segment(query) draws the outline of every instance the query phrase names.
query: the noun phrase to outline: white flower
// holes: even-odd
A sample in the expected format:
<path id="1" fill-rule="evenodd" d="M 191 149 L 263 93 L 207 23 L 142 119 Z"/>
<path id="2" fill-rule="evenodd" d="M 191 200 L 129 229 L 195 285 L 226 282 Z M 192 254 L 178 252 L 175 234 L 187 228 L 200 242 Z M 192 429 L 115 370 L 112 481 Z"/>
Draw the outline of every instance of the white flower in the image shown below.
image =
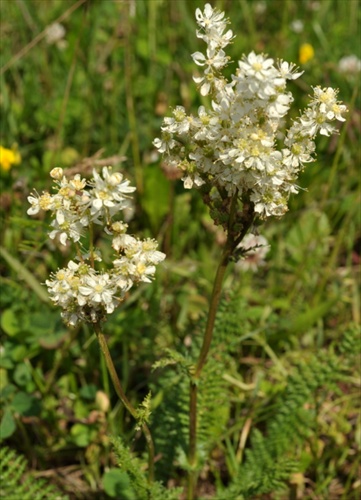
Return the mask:
<path id="1" fill-rule="evenodd" d="M 352 55 L 345 56 L 340 59 L 338 63 L 338 68 L 341 73 L 348 74 L 353 75 L 351 74 L 356 74 L 361 72 L 361 61 L 356 55 L 352 54 Z"/>
<path id="2" fill-rule="evenodd" d="M 138 240 L 130 235 L 126 234 L 121 234 L 115 237 L 114 236 L 112 243 L 112 247 L 118 252 L 122 251 L 125 252 L 130 252 L 135 253 L 138 249 Z"/>
<path id="3" fill-rule="evenodd" d="M 270 247 L 266 238 L 260 235 L 255 235 L 249 232 L 244 238 L 237 248 L 241 249 L 245 252 L 243 258 L 236 263 L 236 268 L 244 270 L 248 270 L 257 271 L 257 269 L 265 264 L 265 257 L 269 251 Z"/>
<path id="4" fill-rule="evenodd" d="M 30 215 L 35 215 L 41 210 L 47 211 L 52 209 L 54 200 L 52 196 L 48 193 L 43 193 L 43 195 L 39 196 L 40 195 L 34 196 L 30 196 L 29 195 L 28 200 L 31 205 L 31 207 L 27 210 L 27 214 Z"/>
<path id="5" fill-rule="evenodd" d="M 238 64 L 243 76 L 247 76 L 247 78 L 254 77 L 259 80 L 263 80 L 264 81 L 275 74 L 275 69 L 273 65 L 273 59 L 267 57 L 262 54 L 256 55 L 253 51 L 247 56 L 243 56 L 243 58 Z"/>
<path id="6" fill-rule="evenodd" d="M 200 92 L 202 96 L 205 96 L 209 94 L 215 81 L 215 77 L 213 73 L 211 68 L 206 68 L 204 72 L 204 75 L 200 77 L 195 77 L 194 75 L 193 79 L 197 84 L 200 88 Z M 162 152 L 160 148 L 159 150 L 161 152 Z"/>
<path id="7" fill-rule="evenodd" d="M 194 184 L 199 187 L 205 183 L 205 181 L 203 181 L 201 177 L 196 174 L 191 175 L 193 176 L 187 176 L 181 179 L 184 181 L 184 186 L 186 189 L 190 189 L 193 187 L 193 183 Z"/>
<path id="8" fill-rule="evenodd" d="M 79 241 L 83 233 L 84 226 L 76 215 L 69 211 L 61 210 L 56 211 L 56 218 L 51 224 L 55 229 L 49 233 L 49 237 L 54 240 L 56 236 L 59 236 L 59 240 L 61 244 L 65 246 L 68 238 L 75 242 Z"/>
<path id="9" fill-rule="evenodd" d="M 196 52 L 192 54 L 192 58 L 197 65 L 202 66 L 206 65 L 210 68 L 212 67 L 218 70 L 228 64 L 228 58 L 225 53 L 222 49 L 218 51 L 214 49 L 207 49 L 206 56 L 200 52 Z"/>
<path id="10" fill-rule="evenodd" d="M 52 23 L 46 30 L 46 36 L 45 34 L 46 41 L 49 45 L 54 44 L 58 42 L 64 38 L 66 32 L 64 26 L 59 23 Z"/>
<path id="11" fill-rule="evenodd" d="M 280 60 L 278 63 L 278 70 L 281 77 L 285 79 L 294 80 L 299 78 L 304 72 L 305 71 L 297 71 L 298 68 L 295 64 L 286 62 L 287 61 Z"/>
<path id="12" fill-rule="evenodd" d="M 73 301 L 76 296 L 79 283 L 79 279 L 76 275 L 79 265 L 72 261 L 69 261 L 67 268 L 61 269 L 52 275 L 53 280 L 46 280 L 46 283 L 51 300 L 65 308 Z"/>
<path id="13" fill-rule="evenodd" d="M 90 193 L 90 209 L 93 220 L 96 221 L 99 217 L 103 217 L 107 219 L 109 214 L 112 216 L 117 212 L 126 208 L 129 204 L 129 199 L 127 194 L 135 191 L 135 187 L 129 186 L 129 180 L 123 180 L 122 174 L 118 173 L 111 174 L 111 167 L 103 167 L 102 172 L 103 177 L 98 174 L 95 169 L 93 172 L 93 188 Z"/>
<path id="14" fill-rule="evenodd" d="M 32 196 L 28 196 L 28 201 L 31 205 L 31 207 L 27 210 L 27 214 L 29 215 L 33 215 L 37 214 L 40 210 L 41 209 L 40 204 L 40 198 L 38 197 Z"/>
<path id="15" fill-rule="evenodd" d="M 197 7 L 195 15 L 199 25 L 204 28 L 208 28 L 211 26 L 223 25 L 224 23 L 223 19 L 225 14 L 224 13 L 212 8 L 210 4 L 206 3 L 204 7 L 204 13 Z"/>
<path id="16" fill-rule="evenodd" d="M 114 300 L 114 296 L 116 292 L 116 288 L 114 287 L 108 274 L 106 273 L 99 275 L 89 275 L 84 277 L 83 284 L 79 286 L 79 294 L 77 299 L 80 306 L 84 306 L 86 304 L 94 305 L 102 304 L 105 308 L 107 313 L 109 314 L 113 312 L 115 307 Z"/>
<path id="17" fill-rule="evenodd" d="M 153 142 L 154 146 L 158 149 L 160 153 L 170 152 L 176 145 L 176 141 L 167 133 L 163 134 L 162 139 L 156 138 Z"/>
<path id="18" fill-rule="evenodd" d="M 150 239 L 145 239 L 147 240 L 142 241 L 142 256 L 141 258 L 147 262 L 155 265 L 161 262 L 165 259 L 166 255 L 164 253 L 157 250 L 158 244 L 158 242 L 154 240 Z"/>
<path id="19" fill-rule="evenodd" d="M 304 28 L 304 24 L 302 20 L 298 19 L 296 19 L 292 21 L 290 27 L 293 32 L 298 34 L 303 32 Z"/>

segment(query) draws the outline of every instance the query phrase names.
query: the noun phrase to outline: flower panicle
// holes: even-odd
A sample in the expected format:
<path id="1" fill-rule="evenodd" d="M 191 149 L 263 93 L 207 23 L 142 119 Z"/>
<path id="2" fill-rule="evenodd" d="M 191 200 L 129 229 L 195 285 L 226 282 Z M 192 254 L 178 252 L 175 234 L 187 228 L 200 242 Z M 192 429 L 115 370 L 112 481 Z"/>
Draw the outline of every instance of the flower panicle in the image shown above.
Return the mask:
<path id="1" fill-rule="evenodd" d="M 51 224 L 53 230 L 48 234 L 51 239 L 58 237 L 62 246 L 72 241 L 77 247 L 77 262 L 70 260 L 67 266 L 52 274 L 45 283 L 52 301 L 62 308 L 62 316 L 67 324 L 74 326 L 81 321 L 96 323 L 105 320 L 106 316 L 114 311 L 124 299 L 130 288 L 141 282 L 150 283 L 154 276 L 157 264 L 164 260 L 165 254 L 157 250 L 158 244 L 155 240 L 149 239 L 142 240 L 127 234 L 128 226 L 126 222 L 113 218 L 131 206 L 131 195 L 135 190 L 119 171 L 112 174 L 111 167 L 103 167 L 101 175 L 94 170 L 92 179 L 86 180 L 78 174 L 68 180 L 61 168 L 55 168 L 50 173 L 55 185 L 55 194 L 44 192 L 40 195 L 35 192 L 27 198 L 31 207 L 26 212 L 30 215 L 35 215 L 41 211 L 51 211 L 53 220 Z M 114 251 L 114 258 L 111 267 L 105 271 L 95 269 L 95 262 L 103 261 L 100 249 L 93 246 L 93 241 L 88 251 L 81 244 L 82 240 L 91 230 L 93 223 L 103 227 L 105 233 L 112 235 L 112 247 Z"/>
<path id="2" fill-rule="evenodd" d="M 161 128 L 161 136 L 154 141 L 154 145 L 165 158 L 166 162 L 182 171 L 185 189 L 195 187 L 212 194 L 205 198 L 209 204 L 221 203 L 225 196 L 231 196 L 238 192 L 239 199 L 253 202 L 255 214 L 262 219 L 272 216 L 282 217 L 287 211 L 289 195 L 298 192 L 297 178 L 308 162 L 314 161 L 316 134 L 328 136 L 336 131 L 335 122 L 345 120 L 346 106 L 337 100 L 337 91 L 331 88 L 314 87 L 313 96 L 305 110 L 293 122 L 289 130 L 283 131 L 283 124 L 294 100 L 292 94 L 287 88 L 288 81 L 296 80 L 304 73 L 294 64 L 281 60 L 275 61 L 267 55 L 253 52 L 242 57 L 234 74 L 229 80 L 221 74 L 229 60 L 224 50 L 234 37 L 231 30 L 226 31 L 229 21 L 223 13 L 206 4 L 203 11 L 196 9 L 196 18 L 199 28 L 196 32 L 197 37 L 203 39 L 207 45 L 205 53 L 195 52 L 192 56 L 197 66 L 203 69 L 203 75 L 194 77 L 202 96 L 211 96 L 211 107 L 200 106 L 196 115 L 188 114 L 182 106 L 176 106 L 171 117 L 166 117 Z"/>

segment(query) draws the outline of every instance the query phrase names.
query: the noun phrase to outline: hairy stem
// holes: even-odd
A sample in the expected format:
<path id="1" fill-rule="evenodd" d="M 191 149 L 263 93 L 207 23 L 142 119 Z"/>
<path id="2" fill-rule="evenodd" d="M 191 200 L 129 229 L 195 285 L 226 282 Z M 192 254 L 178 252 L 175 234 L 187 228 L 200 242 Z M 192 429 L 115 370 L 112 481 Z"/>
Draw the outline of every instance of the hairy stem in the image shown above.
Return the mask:
<path id="1" fill-rule="evenodd" d="M 219 264 L 214 282 L 210 303 L 206 328 L 200 353 L 193 377 L 190 383 L 190 416 L 189 439 L 189 462 L 193 469 L 196 464 L 197 421 L 197 404 L 198 382 L 209 351 L 212 339 L 217 309 L 222 289 L 222 285 L 231 252 L 230 248 L 226 246 L 223 253 L 220 264 Z M 191 470 L 189 474 L 188 491 L 188 500 L 194 499 L 194 491 L 196 480 L 196 471 Z"/>
<path id="2" fill-rule="evenodd" d="M 238 192 L 236 192 L 231 201 L 229 218 L 227 239 L 215 277 L 210 302 L 207 322 L 202 345 L 198 359 L 190 384 L 190 402 L 189 425 L 189 463 L 191 467 L 188 478 L 188 500 L 193 500 L 196 483 L 196 466 L 197 458 L 196 454 L 197 440 L 197 405 L 198 383 L 210 349 L 218 306 L 220 299 L 224 277 L 231 256 L 235 248 L 242 240 L 248 231 L 253 221 L 254 217 L 253 205 L 248 203 L 244 203 L 243 210 L 243 224 L 242 231 L 238 234 L 234 233 L 233 228 L 236 220 L 237 208 Z"/>
<path id="3" fill-rule="evenodd" d="M 107 343 L 99 323 L 94 323 L 94 329 L 96 334 L 107 365 L 108 370 L 116 392 L 119 398 L 122 402 L 133 418 L 137 420 L 137 412 L 136 410 L 126 396 L 124 392 L 115 368 L 111 356 Z M 154 478 L 154 446 L 153 441 L 149 427 L 144 423 L 142 426 L 142 430 L 146 440 L 148 451 L 148 479 L 149 483 L 152 483 Z"/>

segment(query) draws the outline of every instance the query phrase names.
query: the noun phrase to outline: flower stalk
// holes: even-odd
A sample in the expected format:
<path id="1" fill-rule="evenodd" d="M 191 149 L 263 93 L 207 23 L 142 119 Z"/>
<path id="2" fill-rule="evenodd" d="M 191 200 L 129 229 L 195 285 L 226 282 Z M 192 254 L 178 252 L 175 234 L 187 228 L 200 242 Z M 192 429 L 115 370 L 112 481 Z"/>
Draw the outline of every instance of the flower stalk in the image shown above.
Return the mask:
<path id="1" fill-rule="evenodd" d="M 125 407 L 135 420 L 138 420 L 137 411 L 128 399 L 123 389 L 115 368 L 107 343 L 99 323 L 94 323 L 94 330 L 97 336 L 100 347 L 105 359 L 108 370 L 115 390 L 119 398 Z M 148 482 L 152 483 L 154 479 L 154 445 L 150 430 L 146 423 L 142 423 L 141 428 L 145 438 L 148 450 Z"/>
<path id="2" fill-rule="evenodd" d="M 217 311 L 222 291 L 222 287 L 227 267 L 235 249 L 246 235 L 252 224 L 254 219 L 254 205 L 243 200 L 243 209 L 241 213 L 237 212 L 238 194 L 237 190 L 230 203 L 227 239 L 215 277 L 209 307 L 207 322 L 202 345 L 196 366 L 190 382 L 190 399 L 189 422 L 189 458 L 190 469 L 188 479 L 188 500 L 194 499 L 194 492 L 196 484 L 196 477 L 197 473 L 196 468 L 197 458 L 196 454 L 197 442 L 197 407 L 198 385 L 202 371 L 207 359 L 211 345 Z M 240 220 L 242 228 L 240 232 L 235 229 L 239 226 Z"/>
<path id="3" fill-rule="evenodd" d="M 150 239 L 141 240 L 127 233 L 128 225 L 119 218 L 121 212 L 131 206 L 131 194 L 136 189 L 118 172 L 113 173 L 111 167 L 103 167 L 101 174 L 93 169 L 93 177 L 88 180 L 77 174 L 69 180 L 61 168 L 55 168 L 49 173 L 55 184 L 55 193 L 44 192 L 40 195 L 36 192 L 27 198 L 31 206 L 28 210 L 28 215 L 35 215 L 40 211 L 50 211 L 53 217 L 51 225 L 53 229 L 49 235 L 51 239 L 58 238 L 63 247 L 73 242 L 76 254 L 75 261 L 70 260 L 65 268 L 56 270 L 46 282 L 51 300 L 62 308 L 62 317 L 69 326 L 75 326 L 82 322 L 92 324 L 95 332 L 117 395 L 137 423 L 136 429 L 141 429 L 145 437 L 148 450 L 148 482 L 152 483 L 154 479 L 154 443 L 146 420 L 150 412 L 150 395 L 147 401 L 147 410 L 134 408 L 126 396 L 116 371 L 101 325 L 106 319 L 123 301 L 132 287 L 140 283 L 150 283 L 154 276 L 157 264 L 164 260 L 165 254 L 157 250 L 158 242 Z M 94 245 L 94 223 L 112 238 L 113 258 L 111 262 L 99 263 L 103 261 L 101 249 Z M 87 249 L 83 244 L 84 239 L 87 243 Z"/>
<path id="4" fill-rule="evenodd" d="M 188 479 L 188 500 L 194 499 L 194 491 L 196 483 L 196 476 L 197 472 L 195 467 L 197 459 L 196 455 L 197 433 L 197 406 L 198 384 L 202 370 L 206 362 L 209 351 L 211 345 L 216 315 L 222 289 L 222 286 L 230 255 L 230 249 L 226 246 L 224 249 L 220 263 L 217 270 L 210 302 L 207 323 L 200 353 L 194 374 L 190 382 L 190 403 L 189 426 L 189 463 L 191 467 Z"/>

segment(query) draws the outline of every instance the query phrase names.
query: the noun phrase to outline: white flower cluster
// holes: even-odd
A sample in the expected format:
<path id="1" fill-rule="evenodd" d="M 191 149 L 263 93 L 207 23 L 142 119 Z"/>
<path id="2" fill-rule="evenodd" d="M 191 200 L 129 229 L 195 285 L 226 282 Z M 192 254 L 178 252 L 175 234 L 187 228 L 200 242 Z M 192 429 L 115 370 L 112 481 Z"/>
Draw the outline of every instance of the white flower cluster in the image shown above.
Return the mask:
<path id="1" fill-rule="evenodd" d="M 257 55 L 253 52 L 238 62 L 238 69 L 229 82 L 222 74 L 222 70 L 229 62 L 224 50 L 233 38 L 232 30 L 225 31 L 229 20 L 224 18 L 224 14 L 206 4 L 203 12 L 196 10 L 196 18 L 200 28 L 196 35 L 207 43 L 206 53 L 195 52 L 192 56 L 195 63 L 204 68 L 202 76 L 193 78 L 199 86 L 202 96 L 212 96 L 211 109 L 200 106 L 198 116 L 188 115 L 182 106 L 177 106 L 173 111 L 173 117 L 164 118 L 161 138 L 155 139 L 154 144 L 159 151 L 167 156 L 167 161 L 184 171 L 184 187 L 207 185 L 217 189 L 214 195 L 224 199 L 224 190 L 229 197 L 238 191 L 239 198 L 250 200 L 254 205 L 254 210 L 262 219 L 271 216 L 282 216 L 287 210 L 287 204 L 290 193 L 297 193 L 299 189 L 295 181 L 305 164 L 314 160 L 312 156 L 315 150 L 314 138 L 318 133 L 328 136 L 336 130 L 331 123 L 336 120 L 343 121 L 346 107 L 337 101 L 337 91 L 330 88 L 315 87 L 313 97 L 307 108 L 284 135 L 284 146 L 278 148 L 281 126 L 293 100 L 292 93 L 286 90 L 287 80 L 295 80 L 302 75 L 293 64 L 281 60 L 277 62 L 263 54 Z"/>
<path id="2" fill-rule="evenodd" d="M 71 260 L 66 268 L 58 270 L 46 283 L 52 301 L 63 308 L 62 316 L 67 323 L 73 326 L 80 321 L 95 322 L 101 321 L 119 305 L 130 288 L 140 282 L 150 282 L 154 275 L 157 264 L 164 260 L 165 254 L 157 250 L 157 241 L 149 239 L 140 240 L 126 233 L 128 225 L 122 221 L 114 221 L 113 217 L 121 211 L 128 207 L 131 201 L 129 193 L 136 191 L 120 173 L 112 173 L 110 167 L 104 167 L 100 176 L 94 169 L 92 178 L 89 182 L 78 174 L 68 181 L 60 168 L 53 169 L 50 174 L 58 188 L 54 196 L 47 192 L 40 195 L 35 194 L 28 197 L 31 206 L 27 212 L 30 216 L 37 214 L 40 210 L 51 211 L 54 219 L 51 224 L 54 229 L 48 234 L 53 240 L 58 234 L 60 242 L 65 246 L 68 240 L 75 242 L 79 264 Z M 115 258 L 111 268 L 106 271 L 95 269 L 95 261 L 102 261 L 100 252 L 91 241 L 89 251 L 85 251 L 80 244 L 81 239 L 91 228 L 92 224 L 102 225 L 106 233 L 113 236 L 112 246 L 115 251 Z"/>

